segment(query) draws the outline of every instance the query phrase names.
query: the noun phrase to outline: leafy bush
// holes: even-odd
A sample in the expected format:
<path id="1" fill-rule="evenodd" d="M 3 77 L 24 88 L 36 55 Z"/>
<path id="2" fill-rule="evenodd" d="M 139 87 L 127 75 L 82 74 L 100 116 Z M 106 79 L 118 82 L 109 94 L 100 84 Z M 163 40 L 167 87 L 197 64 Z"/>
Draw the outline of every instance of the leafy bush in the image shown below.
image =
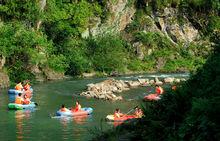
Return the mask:
<path id="1" fill-rule="evenodd" d="M 154 48 L 172 48 L 173 46 L 173 45 L 169 39 L 166 39 L 168 38 L 164 36 L 157 32 L 146 32 L 148 33 L 142 32 L 138 32 L 135 34 L 135 38 L 137 41 L 141 41 L 141 42 L 149 47 Z"/>
<path id="2" fill-rule="evenodd" d="M 51 49 L 51 43 L 46 40 L 45 37 L 40 35 L 33 31 L 29 29 L 26 29 L 23 24 L 17 23 L 13 23 L 15 24 L 7 23 L 9 24 L 4 24 L 0 26 L 0 35 L 1 33 L 0 44 L 1 48 L 0 49 L 0 54 L 4 56 L 6 59 L 6 65 L 10 79 L 10 80 L 15 82 L 27 79 L 33 78 L 33 74 L 31 73 L 30 66 L 33 65 L 40 65 L 46 63 L 46 59 L 47 54 Z"/>
<path id="3" fill-rule="evenodd" d="M 48 59 L 48 63 L 49 67 L 56 71 L 61 72 L 65 72 L 65 71 L 68 66 L 68 64 L 66 62 L 66 57 L 62 55 L 58 55 L 54 56 L 56 55 L 51 55 Z"/>
<path id="4" fill-rule="evenodd" d="M 134 125 L 135 121 L 121 126 L 122 127 L 117 128 L 118 132 L 113 131 L 110 133 L 116 133 L 113 135 L 109 135 L 109 133 L 99 136 L 101 137 L 94 140 L 98 140 L 101 138 L 107 140 L 112 137 L 116 136 L 120 139 L 121 135 L 128 140 L 195 140 L 211 140 L 215 141 L 219 140 L 220 134 L 220 110 L 219 112 L 220 104 L 219 102 L 220 98 L 220 85 L 220 63 L 219 36 L 216 36 L 213 40 L 215 44 L 215 50 L 203 66 L 204 67 L 198 69 L 196 73 L 192 75 L 188 81 L 177 85 L 177 89 L 174 91 L 169 90 L 171 89 L 166 89 L 165 94 L 161 96 L 161 100 L 154 102 L 146 102 L 144 113 L 145 117 L 139 121 Z M 184 63 L 183 61 L 179 65 Z"/>
<path id="5" fill-rule="evenodd" d="M 90 51 L 93 50 L 92 58 L 93 66 L 95 69 L 95 70 L 109 73 L 113 71 L 123 71 L 126 65 L 126 60 L 127 56 L 126 54 L 125 43 L 119 36 L 107 35 L 106 36 L 102 36 L 98 38 L 93 40 L 88 46 L 88 47 Z"/>
<path id="6" fill-rule="evenodd" d="M 143 70 L 141 66 L 143 62 L 141 60 L 135 59 L 133 61 L 132 59 L 129 63 L 127 68 L 130 70 L 135 71 L 142 71 Z"/>
<path id="7" fill-rule="evenodd" d="M 0 13 L 1 17 L 2 18 L 6 21 L 11 21 L 12 19 L 14 20 L 21 21 L 25 21 L 28 27 L 34 26 L 35 22 L 42 17 L 42 15 L 40 11 L 40 7 L 38 7 L 38 5 L 37 1 L 31 1 L 11 0 L 2 0 L 1 3 Z"/>

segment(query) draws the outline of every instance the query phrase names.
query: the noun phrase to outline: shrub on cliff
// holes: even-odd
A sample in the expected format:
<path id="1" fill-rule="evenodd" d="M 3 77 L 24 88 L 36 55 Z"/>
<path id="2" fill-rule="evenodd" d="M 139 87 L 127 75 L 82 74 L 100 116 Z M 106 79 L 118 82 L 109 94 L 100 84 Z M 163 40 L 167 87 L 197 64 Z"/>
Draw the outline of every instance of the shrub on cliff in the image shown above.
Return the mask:
<path id="1" fill-rule="evenodd" d="M 127 53 L 125 47 L 125 43 L 123 39 L 120 38 L 120 36 L 110 35 L 105 35 L 89 41 L 88 48 L 89 48 L 93 65 L 93 68 L 98 71 L 105 72 L 109 73 L 113 71 L 124 71 L 122 70 L 126 67 L 126 63 Z"/>

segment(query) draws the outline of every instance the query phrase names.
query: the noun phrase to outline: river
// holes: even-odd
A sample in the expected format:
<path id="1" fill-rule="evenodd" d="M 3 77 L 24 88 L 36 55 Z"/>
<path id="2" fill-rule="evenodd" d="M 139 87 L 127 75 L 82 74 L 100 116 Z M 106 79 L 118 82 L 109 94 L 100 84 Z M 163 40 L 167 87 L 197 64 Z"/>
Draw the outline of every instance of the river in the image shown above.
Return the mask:
<path id="1" fill-rule="evenodd" d="M 60 81 L 50 82 L 38 84 L 33 85 L 34 93 L 32 101 L 37 102 L 39 106 L 34 110 L 26 110 L 10 111 L 6 108 L 10 100 L 6 90 L 0 90 L 0 125 L 1 129 L 0 134 L 0 140 L 3 141 L 35 141 L 68 140 L 81 141 L 90 139 L 94 136 L 94 132 L 96 133 L 99 131 L 98 128 L 102 127 L 102 131 L 114 127 L 114 125 L 105 121 L 104 118 L 109 114 L 114 112 L 115 108 L 120 108 L 122 112 L 126 113 L 131 109 L 137 105 L 141 105 L 143 96 L 154 91 L 154 87 L 141 87 L 120 93 L 124 99 L 123 101 L 117 101 L 113 102 L 100 100 L 91 98 L 89 99 L 77 95 L 81 92 L 86 89 L 86 84 L 100 82 L 107 78 L 92 78 L 90 79 L 72 79 Z M 92 107 L 94 110 L 91 116 L 84 117 L 80 118 L 51 118 L 51 115 L 54 115 L 56 111 L 60 108 L 61 104 L 64 104 L 68 107 L 74 106 L 76 100 L 79 100 L 83 108 L 84 107 Z M 160 78 L 165 77 L 173 76 L 174 77 L 188 77 L 188 74 L 149 74 L 151 75 L 143 74 L 145 75 L 122 76 L 115 79 L 123 79 L 134 80 L 139 77 L 146 78 L 152 78 L 156 76 Z"/>

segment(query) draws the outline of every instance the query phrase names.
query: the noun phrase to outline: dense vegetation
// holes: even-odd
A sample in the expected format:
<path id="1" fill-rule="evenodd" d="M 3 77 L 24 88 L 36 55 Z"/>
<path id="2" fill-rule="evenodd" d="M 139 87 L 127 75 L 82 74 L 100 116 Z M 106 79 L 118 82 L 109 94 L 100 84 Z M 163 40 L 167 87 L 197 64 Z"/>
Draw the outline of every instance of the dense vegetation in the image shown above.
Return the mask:
<path id="1" fill-rule="evenodd" d="M 88 27 L 92 26 L 94 17 L 100 17 L 102 23 L 106 20 L 110 14 L 107 8 L 107 1 L 95 0 L 84 0 L 80 1 L 62 0 L 33 1 L 23 0 L 0 0 L 0 55 L 7 59 L 3 69 L 10 77 L 10 81 L 19 81 L 25 79 L 34 79 L 35 75 L 32 70 L 33 66 L 37 66 L 40 70 L 48 67 L 53 70 L 58 72 L 62 72 L 69 75 L 79 75 L 85 72 L 93 72 L 110 73 L 114 71 L 121 72 L 126 72 L 130 71 L 137 72 L 146 71 L 144 72 L 161 71 L 166 72 L 187 71 L 191 71 L 204 64 L 210 50 L 202 46 L 204 44 L 190 43 L 186 49 L 184 43 L 178 43 L 175 45 L 166 37 L 154 32 L 142 32 L 141 28 L 143 23 L 149 23 L 145 21 L 144 15 L 149 15 L 166 7 L 174 7 L 180 10 L 179 21 L 181 22 L 181 16 L 187 16 L 196 28 L 200 30 L 202 35 L 201 39 L 209 40 L 210 35 L 219 25 L 219 17 L 215 15 L 219 13 L 219 5 L 218 1 L 210 0 L 206 1 L 202 0 L 193 0 L 189 2 L 185 0 L 181 1 L 177 0 L 157 0 L 137 0 L 135 1 L 129 0 L 129 3 L 135 2 L 137 10 L 133 21 L 126 29 L 126 34 L 130 34 L 133 38 L 131 42 L 123 34 L 119 33 L 116 34 L 112 33 L 101 35 L 95 37 L 91 36 L 87 38 L 82 38 L 81 35 Z M 138 59 L 135 48 L 132 46 L 133 41 L 138 41 L 142 42 L 144 46 L 151 48 L 155 51 L 149 55 L 145 55 L 143 59 Z M 165 65 L 158 69 L 157 64 L 158 59 L 165 60 Z"/>
<path id="2" fill-rule="evenodd" d="M 149 72 L 154 71 L 175 72 L 182 68 L 189 70 L 195 70 L 205 63 L 190 80 L 183 84 L 181 84 L 175 92 L 167 90 L 161 101 L 150 103 L 146 103 L 145 110 L 145 118 L 131 124 L 124 125 L 99 136 L 96 140 L 115 140 L 123 138 L 134 140 L 219 140 L 220 136 L 219 118 L 220 82 L 220 45 L 219 41 L 220 37 L 220 20 L 219 16 L 220 6 L 219 0 L 132 0 L 128 0 L 130 4 L 134 1 L 137 9 L 133 22 L 127 26 L 124 33 L 113 33 L 101 35 L 94 37 L 82 38 L 81 35 L 89 26 L 92 26 L 94 17 L 100 17 L 103 24 L 110 14 L 107 8 L 107 0 L 47 0 L 45 5 L 44 0 L 40 1 L 22 0 L 0 0 L 0 57 L 7 59 L 3 70 L 9 75 L 11 81 L 18 81 L 26 79 L 33 79 L 36 77 L 31 68 L 36 65 L 40 69 L 47 68 L 70 75 L 78 75 L 84 72 L 90 72 L 95 71 L 109 73 L 113 71 L 123 72 L 130 71 L 142 71 Z M 143 32 L 144 28 L 153 24 L 145 15 L 151 16 L 167 7 L 177 8 L 179 12 L 178 19 L 179 24 L 183 24 L 185 16 L 201 34 L 200 40 L 211 42 L 215 48 L 212 55 L 209 54 L 210 49 L 207 49 L 204 44 L 193 42 L 187 45 L 180 42 L 173 43 L 167 37 L 155 32 Z M 138 59 L 136 51 L 132 45 L 133 42 L 141 42 L 144 46 L 153 50 L 153 54 L 145 55 L 143 59 Z M 158 69 L 157 62 L 159 59 L 166 60 L 165 65 Z M 132 36 L 132 39 L 126 38 L 126 34 Z"/>
<path id="3" fill-rule="evenodd" d="M 213 12 L 218 9 L 219 10 L 219 1 L 204 1 L 200 0 L 198 1 L 192 1 L 188 3 L 188 12 L 192 14 L 192 17 L 196 18 L 195 24 L 201 25 L 202 32 L 205 36 L 210 37 L 213 44 L 214 52 L 208 58 L 203 67 L 199 68 L 196 73 L 192 75 L 188 81 L 178 85 L 176 91 L 169 90 L 167 89 L 161 100 L 154 102 L 145 102 L 143 106 L 145 115 L 145 117 L 137 121 L 130 122 L 116 128 L 103 133 L 104 132 L 98 132 L 98 136 L 92 140 L 150 140 L 154 141 L 158 140 L 176 140 L 199 141 L 208 140 L 217 141 L 220 137 L 220 122 L 219 118 L 220 112 L 219 110 L 220 106 L 220 68 L 220 34 L 218 24 L 219 26 L 219 21 L 216 23 L 210 22 L 208 27 L 204 28 L 201 22 L 204 18 L 213 18 L 214 14 L 216 14 L 215 20 L 219 19 L 219 13 Z M 211 14 L 207 16 L 204 16 L 205 13 Z M 202 17 L 194 17 L 196 15 Z"/>
<path id="4" fill-rule="evenodd" d="M 212 56 L 210 56 L 205 65 L 194 75 L 186 82 L 177 86 L 177 91 L 172 91 L 167 89 L 161 100 L 154 102 L 146 102 L 144 105 L 144 109 L 145 117 L 140 120 L 133 122 L 129 122 L 112 130 L 105 132 L 97 132 L 99 136 L 92 140 L 154 140 L 152 141 L 161 140 L 180 140 L 195 141 L 210 140 L 215 141 L 219 140 L 220 134 L 220 122 L 219 118 L 220 112 L 219 110 L 220 106 L 220 85 L 219 87 L 220 79 L 220 41 L 219 43 L 220 32 L 214 33 L 212 37 L 215 41 L 215 50 Z"/>

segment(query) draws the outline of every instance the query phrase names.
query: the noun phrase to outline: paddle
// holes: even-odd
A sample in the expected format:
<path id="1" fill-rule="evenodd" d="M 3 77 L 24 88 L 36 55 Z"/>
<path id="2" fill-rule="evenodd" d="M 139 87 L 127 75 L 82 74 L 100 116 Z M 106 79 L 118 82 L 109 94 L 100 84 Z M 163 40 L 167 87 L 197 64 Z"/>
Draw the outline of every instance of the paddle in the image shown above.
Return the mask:
<path id="1" fill-rule="evenodd" d="M 122 117 L 128 114 L 138 107 L 138 106 L 133 107 L 135 108 L 130 109 L 127 113 L 122 116 Z"/>
<path id="2" fill-rule="evenodd" d="M 35 105 L 38 106 L 38 103 L 34 102 Z"/>

